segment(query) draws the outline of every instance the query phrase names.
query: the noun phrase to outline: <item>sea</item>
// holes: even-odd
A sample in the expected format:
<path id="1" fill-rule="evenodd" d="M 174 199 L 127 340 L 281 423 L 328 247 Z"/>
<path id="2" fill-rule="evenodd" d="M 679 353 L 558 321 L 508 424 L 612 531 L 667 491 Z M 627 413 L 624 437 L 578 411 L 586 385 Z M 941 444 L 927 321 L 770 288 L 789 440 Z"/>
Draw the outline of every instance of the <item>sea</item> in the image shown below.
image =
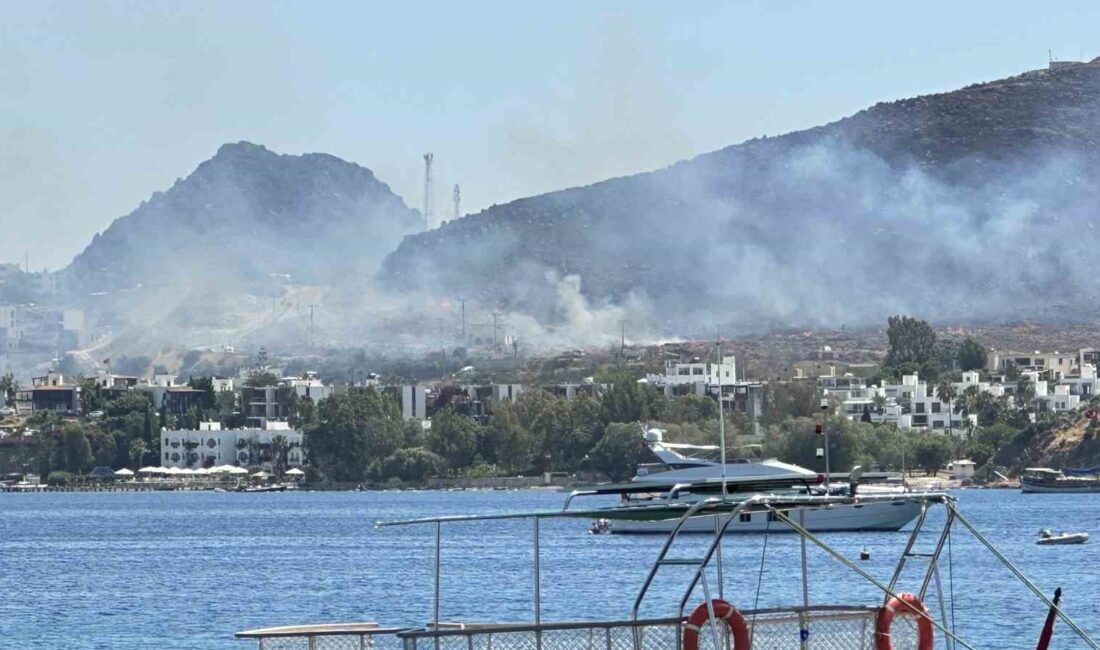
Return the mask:
<path id="1" fill-rule="evenodd" d="M 0 649 L 156 648 L 161 649 L 245 649 L 255 643 L 233 639 L 236 631 L 265 626 L 303 623 L 376 621 L 395 626 L 421 626 L 432 619 L 434 526 L 377 527 L 376 522 L 434 516 L 560 510 L 565 493 L 534 491 L 417 491 L 299 492 L 277 493 L 162 492 L 0 494 Z M 953 492 L 965 517 L 1046 594 L 1062 587 L 1064 609 L 1091 634 L 1100 637 L 1100 495 L 1025 495 L 1015 491 L 966 489 Z M 545 519 L 540 524 L 540 591 L 542 620 L 625 619 L 664 538 L 656 536 L 592 535 L 585 519 Z M 441 620 L 472 622 L 530 621 L 534 619 L 533 524 L 529 520 L 448 523 L 441 527 Z M 941 568 L 945 610 L 959 636 L 974 648 L 1033 648 L 1047 611 L 1044 605 L 968 532 L 959 528 L 950 538 Z M 792 534 L 729 535 L 723 546 L 724 598 L 743 610 L 802 603 L 800 541 Z M 807 549 L 809 600 L 817 604 L 879 604 L 879 593 L 868 581 L 811 544 Z M 878 579 L 887 581 L 908 537 L 907 533 L 823 533 L 820 539 L 853 559 L 866 549 L 871 558 L 857 565 Z M 642 615 L 673 616 L 689 575 L 688 567 L 664 566 L 644 602 Z M 1094 540 L 1079 546 L 1037 546 L 1039 528 L 1092 532 Z M 1058 622 L 1051 648 L 1089 648 Z M 918 558 L 898 583 L 901 590 L 918 591 L 923 563 Z M 702 548 L 703 537 L 690 537 L 677 554 L 685 557 Z M 944 521 L 942 512 L 931 513 L 929 532 Z M 926 550 L 936 541 L 931 531 L 919 541 Z M 941 617 L 937 600 L 928 604 Z M 689 602 L 703 602 L 698 591 Z"/>

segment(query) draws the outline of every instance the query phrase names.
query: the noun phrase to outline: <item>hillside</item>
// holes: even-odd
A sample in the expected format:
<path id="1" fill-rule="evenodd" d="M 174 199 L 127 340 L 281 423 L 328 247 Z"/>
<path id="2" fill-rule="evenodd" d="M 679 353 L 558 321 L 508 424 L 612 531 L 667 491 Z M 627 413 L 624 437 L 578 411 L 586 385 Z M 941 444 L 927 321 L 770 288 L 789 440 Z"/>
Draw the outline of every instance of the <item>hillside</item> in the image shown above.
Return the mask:
<path id="1" fill-rule="evenodd" d="M 209 281 L 224 287 L 269 282 L 274 274 L 284 281 L 332 285 L 356 277 L 360 282 L 376 270 L 379 262 L 405 235 L 418 230 L 420 218 L 367 169 L 326 154 L 279 155 L 261 146 L 242 142 L 221 146 L 216 155 L 164 192 L 157 192 L 133 212 L 114 221 L 87 246 L 62 273 L 64 284 L 79 295 L 95 292 L 112 293 L 137 287 L 168 287 L 185 283 L 189 287 Z"/>
<path id="2" fill-rule="evenodd" d="M 429 288 L 443 295 L 460 295 L 531 313 L 545 323 L 562 321 L 567 310 L 560 299 L 562 279 L 573 275 L 589 305 L 628 304 L 656 331 L 712 334 L 715 322 L 755 331 L 785 325 L 831 325 L 877 323 L 892 312 L 911 312 L 939 319 L 1039 318 L 1084 319 L 1097 315 L 1090 299 L 1100 293 L 1100 279 L 1081 263 L 1096 251 L 1100 125 L 1100 62 L 1068 68 L 1036 71 L 951 92 L 879 104 L 835 123 L 779 137 L 758 139 L 705 154 L 661 170 L 507 203 L 406 239 L 384 262 L 379 281 L 393 289 Z"/>
<path id="3" fill-rule="evenodd" d="M 1025 467 L 1080 468 L 1100 466 L 1100 423 L 1087 418 L 1084 412 L 1058 416 L 1055 420 L 1043 422 L 1023 430 L 1008 444 L 1000 448 L 988 464 L 987 469 L 1002 468 L 1010 475 L 1018 475 Z"/>

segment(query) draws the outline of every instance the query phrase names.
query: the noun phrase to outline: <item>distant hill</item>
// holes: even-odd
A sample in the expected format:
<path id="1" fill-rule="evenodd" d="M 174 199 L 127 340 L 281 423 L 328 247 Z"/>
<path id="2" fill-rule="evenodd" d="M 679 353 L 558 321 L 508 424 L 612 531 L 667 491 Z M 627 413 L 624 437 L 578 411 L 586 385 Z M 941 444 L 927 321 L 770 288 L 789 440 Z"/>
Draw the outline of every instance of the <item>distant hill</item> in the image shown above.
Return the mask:
<path id="1" fill-rule="evenodd" d="M 569 307 L 561 302 L 563 277 L 576 276 L 589 305 L 634 304 L 644 311 L 652 326 L 671 331 L 712 333 L 716 320 L 752 330 L 785 325 L 879 323 L 889 313 L 904 311 L 935 318 L 1082 318 L 1095 314 L 1100 276 L 1091 270 L 1100 239 L 1100 62 L 1052 70 L 1041 70 L 945 93 L 879 104 L 827 126 L 732 146 L 656 171 L 514 201 L 409 237 L 385 260 L 379 279 L 386 286 L 400 290 L 427 289 L 443 295 L 473 298 L 534 314 L 545 323 L 561 319 Z"/>
<path id="2" fill-rule="evenodd" d="M 111 293 L 141 285 L 148 287 L 198 284 L 233 287 L 270 282 L 273 275 L 282 281 L 328 285 L 354 281 L 363 282 L 376 271 L 380 261 L 405 235 L 417 231 L 421 218 L 369 170 L 326 154 L 280 155 L 254 144 L 241 142 L 222 146 L 216 155 L 165 192 L 158 192 L 131 213 L 116 220 L 87 246 L 62 273 L 63 284 L 77 295 L 99 292 Z"/>

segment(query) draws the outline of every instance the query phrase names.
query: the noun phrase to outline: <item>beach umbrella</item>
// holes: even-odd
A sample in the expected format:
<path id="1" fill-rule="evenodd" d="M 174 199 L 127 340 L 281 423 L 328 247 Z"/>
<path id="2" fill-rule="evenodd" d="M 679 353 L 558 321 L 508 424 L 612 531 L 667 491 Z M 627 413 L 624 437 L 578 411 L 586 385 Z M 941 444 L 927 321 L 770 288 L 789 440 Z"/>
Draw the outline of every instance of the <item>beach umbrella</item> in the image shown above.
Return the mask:
<path id="1" fill-rule="evenodd" d="M 262 470 L 252 474 L 252 477 L 257 478 L 266 478 L 270 477 L 270 474 L 265 471 Z"/>
<path id="2" fill-rule="evenodd" d="M 134 472 L 126 468 L 122 468 L 114 472 L 115 477 L 116 476 L 129 477 L 134 475 Z"/>
<path id="3" fill-rule="evenodd" d="M 155 474 L 162 473 L 163 469 L 156 467 L 148 466 L 139 469 L 138 472 L 140 474 Z"/>
<path id="4" fill-rule="evenodd" d="M 248 470 L 244 468 L 240 467 L 233 467 L 229 472 L 230 474 L 235 475 L 248 474 Z"/>
<path id="5" fill-rule="evenodd" d="M 291 476 L 304 476 L 305 472 L 297 468 L 293 468 L 286 471 L 284 475 Z"/>
<path id="6" fill-rule="evenodd" d="M 208 469 L 202 468 L 196 468 L 193 472 L 194 475 L 206 475 L 210 473 Z"/>
<path id="7" fill-rule="evenodd" d="M 176 467 L 172 467 L 164 470 L 164 473 L 168 475 L 175 476 L 179 475 L 183 473 L 181 469 Z"/>

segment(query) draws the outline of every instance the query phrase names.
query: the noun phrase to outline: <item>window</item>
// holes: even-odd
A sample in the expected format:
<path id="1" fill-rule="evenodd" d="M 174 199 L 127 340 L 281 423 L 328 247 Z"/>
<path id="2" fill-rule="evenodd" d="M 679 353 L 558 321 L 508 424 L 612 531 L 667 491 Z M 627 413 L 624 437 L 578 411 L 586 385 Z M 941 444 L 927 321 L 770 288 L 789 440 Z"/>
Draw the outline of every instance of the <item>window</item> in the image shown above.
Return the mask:
<path id="1" fill-rule="evenodd" d="M 209 438 L 207 442 L 207 446 L 212 449 L 216 447 L 217 446 L 217 442 L 213 438 Z"/>
<path id="2" fill-rule="evenodd" d="M 750 523 L 752 517 L 751 513 L 743 513 L 745 512 L 739 514 L 739 522 L 744 523 Z"/>
<path id="3" fill-rule="evenodd" d="M 702 368 L 693 368 L 692 370 L 692 374 L 695 375 L 703 375 L 704 373 Z"/>
<path id="4" fill-rule="evenodd" d="M 925 409 L 925 403 L 921 402 L 919 402 L 915 404 L 915 412 L 919 414 L 922 414 L 926 412 Z"/>
<path id="5" fill-rule="evenodd" d="M 934 413 L 940 413 L 941 411 L 941 403 L 939 402 L 933 402 L 931 405 L 931 412 Z"/>

